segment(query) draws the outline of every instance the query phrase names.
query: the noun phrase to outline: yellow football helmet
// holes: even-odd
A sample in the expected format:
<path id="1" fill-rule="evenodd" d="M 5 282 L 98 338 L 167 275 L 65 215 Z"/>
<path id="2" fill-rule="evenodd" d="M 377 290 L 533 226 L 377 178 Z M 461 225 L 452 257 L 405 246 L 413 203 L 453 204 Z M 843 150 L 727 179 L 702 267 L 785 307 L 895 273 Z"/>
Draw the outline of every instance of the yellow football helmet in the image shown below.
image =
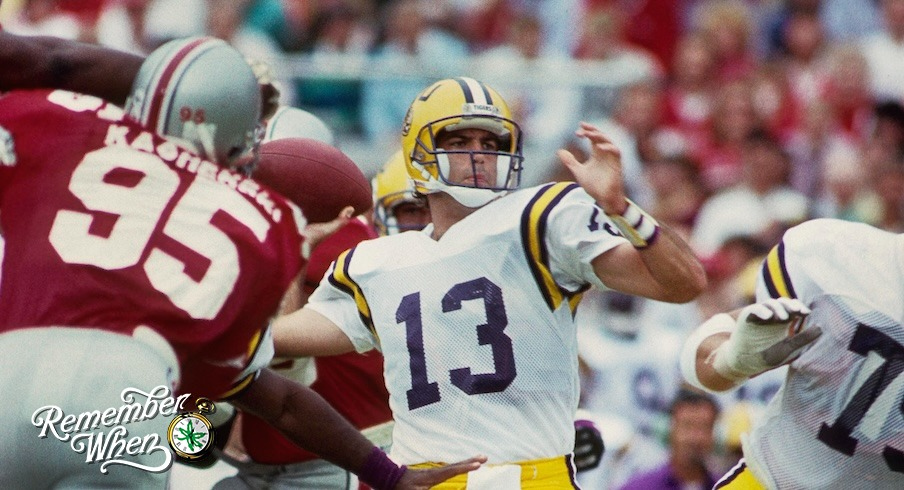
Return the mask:
<path id="1" fill-rule="evenodd" d="M 408 203 L 420 206 L 426 206 L 425 199 L 414 196 L 414 188 L 406 170 L 406 162 L 400 149 L 388 159 L 379 173 L 373 178 L 372 185 L 374 193 L 374 223 L 381 235 L 390 235 L 405 231 L 422 229 L 427 223 L 418 226 L 404 225 L 399 223 L 395 215 L 395 210 L 400 204 Z"/>
<path id="2" fill-rule="evenodd" d="M 413 181 L 417 191 L 423 194 L 446 192 L 465 206 L 478 207 L 507 192 L 519 188 L 522 165 L 522 134 L 519 125 L 511 119 L 511 111 L 499 93 L 487 85 L 472 78 L 458 77 L 439 81 L 426 88 L 412 103 L 405 118 L 401 141 L 408 174 Z M 449 182 L 448 178 L 450 165 L 448 155 L 453 153 L 468 153 L 473 158 L 474 154 L 492 155 L 496 161 L 496 181 L 480 186 Z M 482 129 L 495 134 L 499 139 L 499 151 L 448 151 L 436 147 L 437 137 L 444 131 L 455 131 L 461 129 Z"/>

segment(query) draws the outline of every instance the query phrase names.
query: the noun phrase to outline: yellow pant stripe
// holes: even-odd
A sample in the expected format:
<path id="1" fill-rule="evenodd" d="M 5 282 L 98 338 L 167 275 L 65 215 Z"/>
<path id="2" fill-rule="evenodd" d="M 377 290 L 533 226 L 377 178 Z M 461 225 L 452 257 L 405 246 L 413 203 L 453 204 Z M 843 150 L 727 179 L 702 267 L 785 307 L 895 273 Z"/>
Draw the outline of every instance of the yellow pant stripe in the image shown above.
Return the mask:
<path id="1" fill-rule="evenodd" d="M 767 490 L 765 486 L 758 481 L 747 466 L 745 462 L 742 460 L 715 484 L 714 489 L 741 490 Z"/>
<path id="2" fill-rule="evenodd" d="M 574 473 L 570 455 L 544 459 L 534 460 L 511 463 L 521 466 L 521 489 L 577 489 L 574 479 Z M 434 490 L 465 490 L 467 486 L 467 473 L 453 478 L 433 487 Z M 410 466 L 414 468 L 426 468 L 443 466 L 439 463 L 426 463 Z"/>

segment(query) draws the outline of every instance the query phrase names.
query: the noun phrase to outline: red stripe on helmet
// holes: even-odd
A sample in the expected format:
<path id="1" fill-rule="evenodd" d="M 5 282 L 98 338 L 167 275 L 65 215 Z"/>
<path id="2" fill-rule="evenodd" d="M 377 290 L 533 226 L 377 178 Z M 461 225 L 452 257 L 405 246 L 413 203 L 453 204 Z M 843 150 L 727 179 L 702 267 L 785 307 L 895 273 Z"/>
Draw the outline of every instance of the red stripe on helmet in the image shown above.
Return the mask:
<path id="1" fill-rule="evenodd" d="M 163 109 L 163 103 L 170 84 L 178 66 L 187 58 L 190 52 L 200 45 L 210 40 L 210 38 L 199 38 L 183 46 L 172 58 L 167 64 L 157 83 L 156 87 L 151 90 L 151 97 L 146 126 L 155 130 L 159 130 L 158 125 L 160 116 Z"/>

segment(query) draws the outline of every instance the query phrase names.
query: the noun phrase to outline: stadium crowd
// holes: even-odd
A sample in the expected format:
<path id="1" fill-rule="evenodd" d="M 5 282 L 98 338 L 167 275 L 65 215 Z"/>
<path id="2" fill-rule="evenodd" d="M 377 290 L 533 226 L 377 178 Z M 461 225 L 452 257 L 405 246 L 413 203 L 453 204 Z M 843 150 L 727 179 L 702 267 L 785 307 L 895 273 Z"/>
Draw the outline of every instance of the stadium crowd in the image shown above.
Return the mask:
<path id="1" fill-rule="evenodd" d="M 676 305 L 614 292 L 587 291 L 576 314 L 582 375 L 581 408 L 601 429 L 607 450 L 599 467 L 577 475 L 584 489 L 649 488 L 648 474 L 670 461 L 677 475 L 706 486 L 738 461 L 741 436 L 782 384 L 783 370 L 771 371 L 708 403 L 686 393 L 677 361 L 684 337 L 705 318 L 754 302 L 756 277 L 764 256 L 790 227 L 812 218 L 834 218 L 865 223 L 896 233 L 904 233 L 904 0 L 113 0 L 5 0 L 0 8 L 0 24 L 11 33 L 50 35 L 89 42 L 144 55 L 171 38 L 203 34 L 223 38 L 247 56 L 271 64 L 280 83 L 282 102 L 317 114 L 335 130 L 336 144 L 350 153 L 370 178 L 398 147 L 398 132 L 411 101 L 429 83 L 446 75 L 466 75 L 490 82 L 506 97 L 526 136 L 524 186 L 572 178 L 555 158 L 557 147 L 586 156 L 590 149 L 573 134 L 580 120 L 593 122 L 620 148 L 628 196 L 686 239 L 705 266 L 709 286 L 694 302 Z M 297 58 L 325 71 L 313 74 L 291 70 Z M 335 76 L 337 65 L 355 62 L 352 76 Z"/>

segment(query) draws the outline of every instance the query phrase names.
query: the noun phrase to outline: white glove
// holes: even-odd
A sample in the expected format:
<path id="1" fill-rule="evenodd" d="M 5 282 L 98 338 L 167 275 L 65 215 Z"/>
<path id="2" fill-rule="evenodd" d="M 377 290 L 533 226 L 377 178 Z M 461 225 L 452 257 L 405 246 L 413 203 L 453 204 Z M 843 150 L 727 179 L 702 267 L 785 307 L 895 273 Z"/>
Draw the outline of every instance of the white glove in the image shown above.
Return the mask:
<path id="1" fill-rule="evenodd" d="M 811 311 L 799 300 L 782 297 L 746 306 L 741 310 L 736 322 L 737 326 L 728 339 L 713 352 L 708 360 L 722 377 L 737 382 L 793 361 L 803 349 L 818 338 L 822 332 L 818 326 L 811 326 L 801 331 L 802 322 Z"/>

